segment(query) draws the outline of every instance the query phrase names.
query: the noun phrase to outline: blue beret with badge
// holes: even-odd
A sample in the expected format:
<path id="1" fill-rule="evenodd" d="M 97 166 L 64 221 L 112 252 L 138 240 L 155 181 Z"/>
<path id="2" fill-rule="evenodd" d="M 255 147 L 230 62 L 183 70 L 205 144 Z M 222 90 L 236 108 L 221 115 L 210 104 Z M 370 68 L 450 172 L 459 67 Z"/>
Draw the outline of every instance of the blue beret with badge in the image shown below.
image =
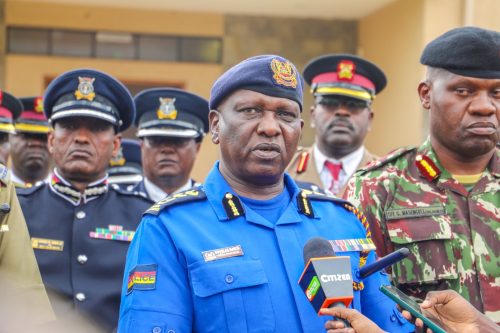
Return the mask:
<path id="1" fill-rule="evenodd" d="M 4 91 L 0 90 L 0 132 L 7 133 L 14 133 L 15 131 L 14 125 L 13 123 L 15 119 L 17 119 L 23 110 L 23 106 L 20 100 L 14 96 Z"/>
<path id="2" fill-rule="evenodd" d="M 161 136 L 183 138 L 191 138 L 201 140 L 208 131 L 208 117 L 209 109 L 207 100 L 197 95 L 181 89 L 173 88 L 153 88 L 138 93 L 134 98 L 137 112 L 136 125 L 138 129 L 137 137 L 157 136 Z"/>
<path id="3" fill-rule="evenodd" d="M 210 101 L 210 109 L 216 109 L 224 99 L 235 91 L 241 89 L 249 90 L 264 94 L 272 97 L 285 98 L 292 100 L 298 103 L 302 112 L 303 92 L 303 81 L 295 66 L 291 62 L 284 58 L 276 55 L 261 55 L 246 59 L 229 69 L 218 78 L 212 87 Z"/>
<path id="4" fill-rule="evenodd" d="M 383 71 L 377 66 L 369 61 L 354 55 L 348 54 L 332 54 L 318 57 L 310 61 L 306 66 L 303 73 L 305 80 L 311 87 L 311 91 L 315 96 L 334 95 L 344 96 L 369 102 L 373 101 L 376 95 L 384 89 L 387 83 L 386 77 Z"/>
<path id="5" fill-rule="evenodd" d="M 110 123 L 120 132 L 125 130 L 132 124 L 135 117 L 135 108 L 132 97 L 129 91 L 120 81 L 106 73 L 92 69 L 76 69 L 62 74 L 53 80 L 47 88 L 44 97 L 44 111 L 47 118 L 52 123 L 60 119 L 68 117 L 92 117 L 106 121 Z"/>
<path id="6" fill-rule="evenodd" d="M 436 38 L 428 44 L 423 51 L 420 60 L 421 64 L 432 67 L 444 69 L 457 75 L 479 78 L 490 79 L 500 79 L 500 32 L 474 27 L 462 27 L 453 29 Z"/>

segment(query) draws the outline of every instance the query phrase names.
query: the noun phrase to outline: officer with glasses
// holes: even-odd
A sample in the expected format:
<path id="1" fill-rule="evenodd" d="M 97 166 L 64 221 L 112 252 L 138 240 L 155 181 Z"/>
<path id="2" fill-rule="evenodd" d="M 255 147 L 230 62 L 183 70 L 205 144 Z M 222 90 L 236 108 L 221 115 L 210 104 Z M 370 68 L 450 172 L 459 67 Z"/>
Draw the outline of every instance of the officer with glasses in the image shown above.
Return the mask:
<path id="1" fill-rule="evenodd" d="M 168 195 L 189 189 L 197 184 L 190 176 L 198 152 L 203 138 L 208 129 L 208 101 L 201 97 L 181 89 L 171 88 L 153 88 L 141 92 L 134 98 L 138 116 L 135 121 L 138 128 L 137 135 L 141 142 L 142 163 L 144 179 L 131 189 L 143 194 L 153 202 L 158 201 Z"/>
<path id="2" fill-rule="evenodd" d="M 307 149 L 299 149 L 287 170 L 295 180 L 301 183 L 312 183 L 339 196 L 344 192 L 346 182 L 356 170 L 376 158 L 364 146 L 364 140 L 370 129 L 373 118 L 372 103 L 376 95 L 382 91 L 386 85 L 386 78 L 383 72 L 374 64 L 357 56 L 345 54 L 333 54 L 319 57 L 313 60 L 305 67 L 303 75 L 309 85 L 314 96 L 314 105 L 310 107 L 311 117 L 311 125 L 316 131 L 314 146 Z M 314 185 L 312 189 L 317 190 Z"/>

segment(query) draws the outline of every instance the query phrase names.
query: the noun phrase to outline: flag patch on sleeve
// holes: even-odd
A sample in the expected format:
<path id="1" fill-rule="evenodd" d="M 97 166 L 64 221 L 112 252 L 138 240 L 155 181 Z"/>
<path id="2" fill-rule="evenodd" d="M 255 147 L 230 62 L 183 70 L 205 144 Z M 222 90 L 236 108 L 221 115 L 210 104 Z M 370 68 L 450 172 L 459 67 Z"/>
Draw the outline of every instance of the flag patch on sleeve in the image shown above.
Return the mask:
<path id="1" fill-rule="evenodd" d="M 144 265 L 138 265 L 130 271 L 128 278 L 127 290 L 127 294 L 131 293 L 134 290 L 153 290 L 156 288 L 157 272 L 157 264 L 148 264 Z"/>

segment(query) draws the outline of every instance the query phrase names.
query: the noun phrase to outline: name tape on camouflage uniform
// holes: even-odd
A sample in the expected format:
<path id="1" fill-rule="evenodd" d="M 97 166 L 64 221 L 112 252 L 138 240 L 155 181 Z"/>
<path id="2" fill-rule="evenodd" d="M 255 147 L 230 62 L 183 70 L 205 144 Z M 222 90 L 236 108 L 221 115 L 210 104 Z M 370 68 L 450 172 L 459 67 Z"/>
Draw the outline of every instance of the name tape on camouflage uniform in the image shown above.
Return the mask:
<path id="1" fill-rule="evenodd" d="M 215 261 L 216 260 L 239 256 L 243 256 L 244 254 L 241 245 L 235 245 L 237 246 L 232 246 L 213 250 L 205 251 L 202 252 L 205 262 Z"/>
<path id="2" fill-rule="evenodd" d="M 446 210 L 444 206 L 431 206 L 427 207 L 420 207 L 408 208 L 394 209 L 390 209 L 385 212 L 385 216 L 386 220 L 394 220 L 406 218 L 411 218 L 431 216 L 438 216 L 446 214 Z"/>
<path id="3" fill-rule="evenodd" d="M 45 250 L 56 251 L 63 251 L 64 245 L 64 241 L 60 240 L 47 239 L 41 238 L 37 238 L 33 237 L 31 238 L 32 248 L 35 249 Z"/>
<path id="4" fill-rule="evenodd" d="M 376 247 L 371 238 L 365 238 L 363 239 L 356 239 L 334 240 L 329 240 L 334 252 L 339 252 L 360 251 L 368 251 L 375 250 Z"/>
<path id="5" fill-rule="evenodd" d="M 135 231 L 123 230 L 123 226 L 119 225 L 109 225 L 108 228 L 97 228 L 93 231 L 89 232 L 89 236 L 92 238 L 109 240 L 113 240 L 131 242 L 135 234 Z"/>

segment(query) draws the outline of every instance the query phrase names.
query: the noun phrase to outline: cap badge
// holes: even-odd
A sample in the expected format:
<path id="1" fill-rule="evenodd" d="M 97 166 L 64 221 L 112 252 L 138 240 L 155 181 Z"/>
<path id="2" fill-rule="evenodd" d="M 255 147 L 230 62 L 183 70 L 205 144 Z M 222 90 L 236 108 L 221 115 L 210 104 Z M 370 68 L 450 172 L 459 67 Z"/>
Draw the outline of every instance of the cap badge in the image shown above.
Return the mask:
<path id="1" fill-rule="evenodd" d="M 116 157 L 114 157 L 110 160 L 109 165 L 112 166 L 121 166 L 125 165 L 126 160 L 125 160 L 123 152 L 123 147 L 120 147 L 119 151 Z"/>
<path id="2" fill-rule="evenodd" d="M 34 100 L 34 111 L 38 113 L 43 113 L 43 102 L 42 97 L 36 97 Z"/>
<path id="3" fill-rule="evenodd" d="M 174 104 L 176 99 L 174 98 L 161 98 L 160 96 L 159 100 L 160 102 L 160 106 L 157 111 L 157 115 L 158 119 L 172 119 L 172 120 L 177 118 L 177 113 L 178 113 Z"/>
<path id="4" fill-rule="evenodd" d="M 346 60 L 342 61 L 338 64 L 337 72 L 338 76 L 339 79 L 343 79 L 352 80 L 355 70 L 355 64 L 351 61 L 344 61 Z"/>
<path id="5" fill-rule="evenodd" d="M 297 88 L 297 75 L 295 69 L 291 63 L 287 61 L 281 61 L 275 57 L 271 62 L 270 66 L 273 73 L 273 78 L 276 83 L 283 86 L 293 88 Z"/>
<path id="6" fill-rule="evenodd" d="M 74 94 L 77 100 L 86 99 L 90 101 L 93 101 L 95 97 L 93 82 L 95 81 L 95 78 L 82 77 L 78 77 L 79 81 L 78 90 L 76 90 Z"/>
<path id="7" fill-rule="evenodd" d="M 0 105 L 2 105 L 3 97 L 3 93 L 1 89 L 0 91 Z"/>

